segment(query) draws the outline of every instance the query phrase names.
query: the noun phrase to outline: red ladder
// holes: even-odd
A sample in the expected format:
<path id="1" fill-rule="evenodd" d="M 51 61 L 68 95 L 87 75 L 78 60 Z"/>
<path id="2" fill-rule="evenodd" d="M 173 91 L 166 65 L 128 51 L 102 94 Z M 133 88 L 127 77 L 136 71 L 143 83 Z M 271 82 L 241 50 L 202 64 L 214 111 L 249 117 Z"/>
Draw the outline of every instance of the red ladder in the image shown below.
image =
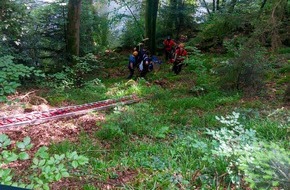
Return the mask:
<path id="1" fill-rule="evenodd" d="M 25 114 L 21 114 L 17 115 L 0 117 L 0 130 L 5 129 L 9 127 L 13 127 L 23 125 L 33 125 L 41 123 L 47 121 L 60 118 L 74 116 L 79 115 L 83 115 L 89 112 L 98 110 L 102 110 L 120 105 L 131 104 L 137 102 L 141 100 L 134 95 L 130 96 L 126 96 L 118 99 L 111 99 L 85 104 L 75 106 L 71 106 L 53 109 L 47 111 L 37 112 L 32 112 Z"/>

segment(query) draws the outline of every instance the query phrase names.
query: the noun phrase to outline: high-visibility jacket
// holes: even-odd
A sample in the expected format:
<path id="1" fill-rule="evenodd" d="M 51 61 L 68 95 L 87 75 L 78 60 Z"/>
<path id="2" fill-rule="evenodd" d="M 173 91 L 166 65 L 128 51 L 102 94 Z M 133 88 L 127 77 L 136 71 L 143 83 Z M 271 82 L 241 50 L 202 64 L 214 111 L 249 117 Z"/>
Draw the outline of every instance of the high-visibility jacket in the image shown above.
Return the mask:
<path id="1" fill-rule="evenodd" d="M 176 56 L 176 59 L 179 61 L 183 61 L 184 60 L 184 56 L 188 55 L 187 54 L 187 51 L 184 49 L 181 50 L 179 47 L 175 52 Z"/>
<path id="2" fill-rule="evenodd" d="M 163 42 L 164 46 L 165 46 L 165 50 L 167 51 L 171 51 L 172 47 L 175 46 L 175 42 L 171 39 L 169 40 L 165 39 Z"/>

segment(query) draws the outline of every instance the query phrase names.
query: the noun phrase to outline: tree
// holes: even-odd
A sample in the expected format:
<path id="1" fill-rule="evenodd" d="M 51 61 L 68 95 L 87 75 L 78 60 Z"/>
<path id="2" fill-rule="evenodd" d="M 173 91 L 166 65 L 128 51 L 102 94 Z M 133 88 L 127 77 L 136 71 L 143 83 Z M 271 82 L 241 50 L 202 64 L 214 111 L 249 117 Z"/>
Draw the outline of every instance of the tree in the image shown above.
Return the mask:
<path id="1" fill-rule="evenodd" d="M 83 1 L 81 11 L 80 35 L 80 56 L 82 56 L 88 53 L 96 53 L 98 49 L 100 49 L 107 46 L 108 44 L 108 37 L 110 33 L 109 26 L 108 14 L 106 8 L 106 4 L 102 3 L 100 3 L 96 5 L 93 0 L 86 0 L 88 1 Z"/>
<path id="2" fill-rule="evenodd" d="M 156 43 L 155 45 L 156 39 L 156 23 L 159 0 L 146 0 L 145 19 L 145 36 L 149 38 L 148 44 L 150 52 L 154 54 L 155 54 L 156 50 Z"/>
<path id="3" fill-rule="evenodd" d="M 80 40 L 80 22 L 81 8 L 81 4 L 82 0 L 69 0 L 68 7 L 68 16 L 67 35 L 67 50 L 70 55 L 72 55 L 79 56 Z"/>
<path id="4" fill-rule="evenodd" d="M 21 52 L 21 36 L 25 33 L 24 28 L 22 25 L 26 22 L 27 17 L 26 10 L 26 6 L 21 3 L 22 2 L 17 1 L 1 0 L 0 3 L 0 43 L 0 56 L 9 55 L 13 55 L 16 59 L 20 59 L 20 55 L 18 58 L 18 56 Z"/>

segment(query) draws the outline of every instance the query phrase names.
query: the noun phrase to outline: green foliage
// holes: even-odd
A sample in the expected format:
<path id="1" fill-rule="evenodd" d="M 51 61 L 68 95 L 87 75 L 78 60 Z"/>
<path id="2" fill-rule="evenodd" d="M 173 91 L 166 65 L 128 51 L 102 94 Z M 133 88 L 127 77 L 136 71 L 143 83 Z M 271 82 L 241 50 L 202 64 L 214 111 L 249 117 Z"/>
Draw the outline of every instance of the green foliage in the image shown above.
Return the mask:
<path id="1" fill-rule="evenodd" d="M 234 33 L 238 31 L 242 33 L 243 32 L 247 30 L 248 30 L 249 25 L 248 24 L 249 15 L 230 14 L 226 14 L 218 13 L 219 14 L 214 14 L 202 25 L 201 30 L 201 31 L 197 36 L 191 43 L 192 43 L 198 46 L 199 48 L 204 49 L 208 49 L 212 47 L 215 47 L 219 45 L 222 45 L 223 43 L 224 38 L 232 36 Z"/>
<path id="2" fill-rule="evenodd" d="M 227 162 L 226 170 L 232 182 L 238 186 L 240 186 L 244 175 L 246 180 L 249 183 L 251 188 L 258 189 L 266 189 L 273 187 L 289 188 L 289 183 L 287 183 L 289 171 L 290 158 L 288 152 L 274 143 L 261 142 L 255 130 L 251 129 L 245 129 L 243 125 L 238 121 L 240 117 L 240 113 L 233 112 L 233 114 L 225 117 L 217 117 L 215 118 L 228 127 L 217 130 L 207 130 L 207 134 L 211 135 L 214 139 L 211 144 L 212 148 L 211 151 L 213 155 L 217 156 Z M 210 161 L 212 157 L 207 151 L 202 159 Z M 216 163 L 216 160 L 212 161 Z"/>
<path id="3" fill-rule="evenodd" d="M 197 6 L 196 7 L 196 2 L 192 1 L 185 1 L 178 0 L 174 1 L 164 1 L 162 2 L 162 6 L 160 6 L 158 12 L 159 10 L 157 21 L 157 32 L 156 36 L 159 38 L 163 38 L 163 41 L 166 36 L 166 35 L 170 35 L 177 40 L 178 40 L 179 36 L 176 35 L 180 34 L 187 35 L 192 35 L 192 31 L 196 31 L 197 25 L 195 21 L 197 20 L 196 10 Z M 194 17 L 194 19 L 192 15 L 196 15 Z"/>
<path id="4" fill-rule="evenodd" d="M 5 185 L 10 185 L 27 188 L 36 189 L 49 189 L 49 183 L 60 180 L 65 177 L 71 177 L 71 171 L 76 169 L 88 163 L 88 158 L 84 157 L 86 156 L 79 155 L 75 152 L 66 152 L 66 154 L 57 155 L 59 154 L 49 155 L 47 147 L 42 147 L 38 149 L 33 158 L 31 167 L 22 172 L 26 173 L 16 177 L 12 169 L 7 168 L 6 166 L 16 161 L 26 160 L 30 159 L 30 155 L 26 151 L 32 148 L 31 140 L 30 137 L 25 137 L 22 142 L 16 142 L 16 148 L 12 149 L 7 148 L 12 144 L 10 139 L 6 134 L 1 134 L 0 137 L 0 160 L 2 164 L 0 166 L 0 175 L 1 183 Z"/>
<path id="5" fill-rule="evenodd" d="M 67 17 L 66 19 L 67 11 L 67 7 L 57 1 L 49 4 L 44 4 L 41 6 L 36 6 L 31 10 L 30 14 L 32 18 L 31 21 L 26 24 L 30 31 L 25 35 L 23 39 L 29 48 L 25 50 L 26 54 L 35 62 L 47 73 L 57 72 L 61 70 L 63 66 L 67 64 L 66 55 L 66 33 Z"/>
<path id="6" fill-rule="evenodd" d="M 220 76 L 220 82 L 222 87 L 228 89 L 232 89 L 241 90 L 245 92 L 250 96 L 262 91 L 263 87 L 263 79 L 268 67 L 268 63 L 265 54 L 264 48 L 255 45 L 253 46 L 243 46 L 237 49 L 230 49 L 235 53 L 235 57 L 220 63 L 220 68 L 217 70 Z"/>
<path id="7" fill-rule="evenodd" d="M 34 68 L 32 67 L 28 67 L 21 64 L 15 64 L 13 61 L 14 58 L 11 56 L 4 56 L 0 58 L 0 102 L 6 101 L 6 95 L 8 95 L 14 93 L 17 87 L 21 86 L 21 79 L 32 76 L 33 73 L 34 75 L 35 76 L 45 76 L 38 70 L 34 70 Z"/>
<path id="8" fill-rule="evenodd" d="M 267 112 L 267 117 L 263 118 L 260 118 L 261 113 L 257 111 L 251 110 L 248 111 L 248 115 L 246 124 L 250 127 L 256 130 L 258 138 L 268 141 L 283 144 L 283 142 L 286 142 L 289 140 L 289 123 L 290 119 L 289 114 L 289 110 L 283 109 L 285 108 L 281 108 L 279 109 L 272 110 L 269 112 Z M 289 144 L 285 143 L 285 147 L 283 148 L 289 148 Z M 251 111 L 252 113 L 249 112 Z"/>
<path id="9" fill-rule="evenodd" d="M 244 155 L 239 158 L 239 167 L 244 173 L 246 178 L 245 179 L 250 185 L 251 188 L 256 189 L 272 189 L 276 187 L 279 187 L 283 189 L 290 189 L 289 179 L 290 180 L 289 172 L 290 174 L 290 152 L 282 148 L 278 144 L 272 143 L 261 143 L 257 145 L 253 151 L 245 153 Z"/>
<path id="10" fill-rule="evenodd" d="M 205 22 L 202 24 L 201 31 L 197 36 L 194 41 L 201 49 L 208 50 L 214 50 L 219 51 L 219 49 L 215 49 L 223 46 L 223 42 L 229 39 L 244 38 L 246 42 L 254 41 L 270 47 L 274 50 L 282 46 L 283 41 L 287 43 L 289 42 L 289 38 L 287 34 L 287 19 L 289 12 L 287 9 L 287 1 L 274 0 L 269 2 L 247 1 L 231 1 L 230 3 L 220 4 L 219 10 L 213 11 L 210 15 L 206 15 Z"/>
<path id="11" fill-rule="evenodd" d="M 137 23 L 133 20 L 128 20 L 125 25 L 125 31 L 122 33 L 121 38 L 121 44 L 123 47 L 132 48 L 138 45 L 138 43 L 140 43 L 142 39 L 143 31 L 140 31 L 139 27 L 136 27 Z"/>
<path id="12" fill-rule="evenodd" d="M 233 112 L 232 115 L 227 115 L 226 117 L 220 116 L 222 117 L 216 117 L 216 119 L 227 126 L 227 128 L 222 128 L 219 130 L 207 130 L 207 134 L 211 135 L 214 139 L 212 142 L 213 147 L 212 150 L 212 154 L 225 159 L 228 163 L 226 169 L 230 177 L 231 182 L 239 186 L 241 182 L 242 177 L 240 176 L 237 163 L 237 159 L 246 152 L 251 152 L 253 149 L 252 145 L 257 142 L 256 131 L 251 129 L 245 129 L 238 120 L 240 116 L 240 113 Z"/>
<path id="13" fill-rule="evenodd" d="M 100 13 L 102 9 L 105 9 L 105 3 L 103 2 L 99 2 L 97 6 L 93 4 L 89 3 L 92 1 L 83 1 L 82 4 L 81 16 L 80 37 L 80 49 L 81 55 L 84 55 L 90 53 L 96 53 L 108 45 L 108 37 L 110 33 L 109 27 L 110 27 L 108 18 L 108 14 L 106 14 Z"/>
<path id="14" fill-rule="evenodd" d="M 109 117 L 110 122 L 104 125 L 102 129 L 96 134 L 103 139 L 115 140 L 124 138 L 125 135 L 134 135 L 142 137 L 146 136 L 150 137 L 159 138 L 164 138 L 169 129 L 163 122 L 154 115 L 157 111 L 149 106 L 148 104 L 140 104 L 130 107 L 117 107 L 114 114 Z"/>
<path id="15" fill-rule="evenodd" d="M 209 64 L 208 61 L 201 52 L 200 50 L 193 46 L 189 46 L 187 49 L 194 56 L 188 60 L 188 70 L 196 74 L 196 80 L 195 84 L 190 90 L 190 92 L 198 96 L 203 95 L 211 91 L 213 91 L 217 90 L 215 82 L 215 74 L 217 74 L 213 72 L 212 65 Z"/>
<path id="16" fill-rule="evenodd" d="M 62 90 L 73 88 L 77 86 L 78 87 L 83 86 L 84 84 L 84 76 L 88 74 L 95 70 L 100 69 L 100 65 L 96 58 L 92 53 L 88 54 L 83 57 L 74 57 L 76 63 L 73 67 L 65 66 L 63 67 L 63 71 L 49 75 L 48 76 L 47 80 L 42 84 L 49 87 L 56 88 Z"/>
<path id="17" fill-rule="evenodd" d="M 290 47 L 282 47 L 284 48 L 279 48 L 278 51 L 279 54 L 290 54 Z"/>
<path id="18" fill-rule="evenodd" d="M 91 102 L 95 102 L 99 100 L 103 99 L 107 97 L 105 93 L 106 93 L 106 88 L 102 82 L 98 79 L 94 79 L 86 82 L 84 84 L 81 88 L 72 88 L 73 83 L 69 84 L 64 81 L 64 85 L 63 86 L 56 86 L 58 87 L 50 92 L 52 93 L 47 94 L 48 98 L 47 98 L 52 105 L 61 105 L 61 103 L 65 101 L 69 101 L 73 102 L 77 104 L 81 104 Z M 65 85 L 69 85 L 65 88 L 66 86 Z"/>
<path id="19" fill-rule="evenodd" d="M 27 3 L 23 2 L 28 0 L 21 1 L 21 0 L 10 1 L 8 0 L 4 0 L 0 2 L 1 21 L 0 24 L 0 37 L 1 35 L 0 44 L 0 57 L 7 55 L 12 55 L 16 58 L 19 59 L 23 56 L 22 52 L 19 52 L 18 49 L 20 44 L 20 40 L 23 34 L 27 31 L 25 27 L 23 27 L 23 23 L 27 20 L 28 15 L 26 13 L 27 9 L 26 4 Z"/>

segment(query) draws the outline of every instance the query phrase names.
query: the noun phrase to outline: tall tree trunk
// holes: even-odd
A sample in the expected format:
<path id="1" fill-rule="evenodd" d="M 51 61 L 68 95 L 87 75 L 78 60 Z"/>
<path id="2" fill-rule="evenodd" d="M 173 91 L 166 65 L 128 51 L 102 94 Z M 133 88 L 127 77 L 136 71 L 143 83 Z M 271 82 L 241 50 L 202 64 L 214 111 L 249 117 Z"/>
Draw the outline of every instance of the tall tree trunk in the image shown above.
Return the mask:
<path id="1" fill-rule="evenodd" d="M 217 1 L 213 0 L 213 7 L 212 12 L 215 12 L 216 10 L 216 2 Z"/>
<path id="2" fill-rule="evenodd" d="M 185 7 L 185 1 L 183 0 L 178 0 L 177 8 L 178 12 L 176 27 L 177 27 L 177 35 L 176 37 L 178 38 L 180 34 L 180 33 L 183 29 L 185 25 L 185 14 L 186 16 Z"/>
<path id="3" fill-rule="evenodd" d="M 82 0 L 69 0 L 68 7 L 68 16 L 67 35 L 67 43 L 68 53 L 71 55 L 79 56 L 80 38 L 80 22 L 81 4 Z"/>
<path id="4" fill-rule="evenodd" d="M 220 0 L 216 0 L 216 10 L 218 11 L 220 8 Z"/>
<path id="5" fill-rule="evenodd" d="M 88 36 L 89 46 L 92 47 L 94 46 L 94 40 L 93 35 L 94 37 L 93 33 L 94 31 L 93 26 L 89 26 L 91 27 L 88 27 L 87 32 L 85 35 L 90 35 Z M 96 14 L 96 10 L 93 4 L 93 0 L 88 0 L 88 11 L 90 11 L 93 16 L 93 18 Z"/>
<path id="6" fill-rule="evenodd" d="M 149 38 L 148 43 L 149 49 L 152 54 L 155 54 L 156 50 L 156 42 L 155 44 L 156 38 L 156 26 L 157 14 L 159 2 L 159 0 L 148 0 L 146 1 L 145 18 L 145 36 Z"/>
<path id="7" fill-rule="evenodd" d="M 174 24 L 176 24 L 177 14 L 177 0 L 170 0 L 169 3 L 169 8 L 170 14 L 168 15 L 167 30 L 167 35 L 172 35 L 176 29 L 176 25 Z"/>

